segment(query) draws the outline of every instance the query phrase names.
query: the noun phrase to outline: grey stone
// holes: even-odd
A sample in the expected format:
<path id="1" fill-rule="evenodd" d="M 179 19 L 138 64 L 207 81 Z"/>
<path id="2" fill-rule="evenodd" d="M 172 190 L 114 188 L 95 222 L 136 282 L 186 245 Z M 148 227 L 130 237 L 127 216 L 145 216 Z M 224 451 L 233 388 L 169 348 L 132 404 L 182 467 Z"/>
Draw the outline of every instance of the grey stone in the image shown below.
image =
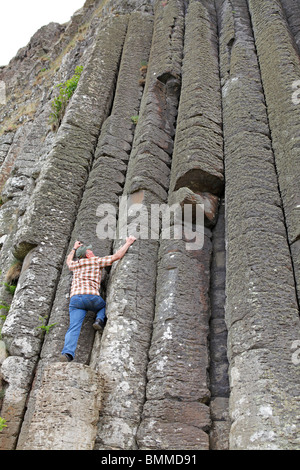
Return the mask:
<path id="1" fill-rule="evenodd" d="M 0 165 L 2 165 L 3 161 L 4 161 L 12 143 L 14 136 L 15 133 L 13 132 L 9 132 L 7 133 L 6 133 L 0 137 Z"/>
<path id="2" fill-rule="evenodd" d="M 27 441 L 16 449 L 21 450 L 93 450 L 96 434 L 96 426 L 101 404 L 101 395 L 102 385 L 98 375 L 90 367 L 79 364 L 66 364 L 56 363 L 48 366 L 44 371 L 41 386 L 37 395 L 35 411 L 29 429 Z"/>
<path id="3" fill-rule="evenodd" d="M 1 449 L 10 449 L 14 448 L 19 431 L 21 421 L 23 417 L 25 405 L 33 376 L 35 364 L 30 360 L 15 356 L 8 356 L 3 362 L 1 366 L 1 376 L 6 384 L 5 395 L 2 404 L 1 415 L 6 421 L 7 427 L 3 429 L 0 435 L 0 445 Z"/>
<path id="4" fill-rule="evenodd" d="M 110 204 L 114 206 L 117 212 L 119 201 L 118 199 L 122 194 L 127 166 L 125 162 L 129 157 L 123 158 L 124 151 L 122 142 L 128 145 L 133 139 L 133 127 L 130 117 L 135 114 L 140 102 L 140 93 L 137 86 L 141 61 L 148 57 L 152 30 L 152 18 L 135 13 L 130 19 L 124 46 L 116 90 L 111 113 L 107 120 L 103 124 L 96 149 L 92 167 L 78 211 L 69 248 L 70 251 L 76 239 L 84 240 L 88 243 L 92 243 L 95 254 L 103 257 L 112 253 L 112 239 L 97 239 L 97 225 L 100 220 L 97 214 L 97 207 L 102 204 Z M 59 356 L 62 349 L 69 321 L 68 309 L 71 280 L 71 274 L 64 262 L 50 316 L 49 322 L 58 324 L 46 339 L 41 353 L 42 361 L 41 369 L 50 361 L 54 360 Z M 92 354 L 93 343 L 98 341 L 100 335 L 93 330 L 92 325 L 95 316 L 90 311 L 85 319 L 76 351 L 75 362 L 88 363 L 92 353 L 91 361 L 94 365 L 99 352 Z M 33 394 L 28 406 L 25 425 L 22 430 L 21 439 L 25 441 L 28 428 L 35 405 L 35 395 Z M 114 140 L 117 135 L 119 137 L 115 149 L 121 151 L 107 152 L 107 136 Z M 105 286 L 106 273 L 104 273 L 103 280 Z M 101 291 L 101 295 L 105 296 L 105 292 Z"/>
<path id="5" fill-rule="evenodd" d="M 249 7 L 261 71 L 268 113 L 278 180 L 285 215 L 289 244 L 293 243 L 300 237 L 300 192 L 299 185 L 300 177 L 299 154 L 299 132 L 298 125 L 300 114 L 300 108 L 293 96 L 294 85 L 299 79 L 300 70 L 299 55 L 291 35 L 281 3 L 276 0 L 262 4 L 254 0 L 249 1 Z M 297 256 L 294 260 L 296 268 L 295 275 L 297 276 L 298 298 L 300 298 L 300 292 L 299 288 L 300 280 L 298 279 L 300 260 Z"/>
<path id="6" fill-rule="evenodd" d="M 220 126 L 222 121 L 221 112 L 221 100 L 219 74 L 217 46 L 217 35 L 215 13 L 214 7 L 208 2 L 190 2 L 188 13 L 186 19 L 185 49 L 182 76 L 182 86 L 178 116 L 178 122 L 175 139 L 172 164 L 174 168 L 170 185 L 172 190 L 176 190 L 182 187 L 187 187 L 195 192 L 208 192 L 220 196 L 223 190 L 223 165 L 222 132 Z M 201 43 L 201 47 L 195 47 L 196 42 Z M 201 89 L 197 84 L 201 82 Z M 212 104 L 208 109 L 208 103 Z"/>
<path id="7" fill-rule="evenodd" d="M 210 434 L 210 449 L 213 450 L 230 450 L 229 447 L 229 442 L 228 438 L 230 429 L 230 422 L 224 421 L 216 421 L 212 424 L 212 428 Z"/>
<path id="8" fill-rule="evenodd" d="M 38 178 L 34 192 L 15 237 L 15 251 L 26 244 L 30 250 L 35 244 L 39 246 L 15 294 L 8 317 L 2 330 L 10 354 L 31 359 L 34 364 L 38 357 L 43 339 L 42 331 L 36 328 L 42 324 L 40 318 L 49 319 L 50 312 L 60 270 L 77 209 L 77 205 L 87 176 L 87 172 L 101 126 L 108 113 L 126 31 L 128 17 L 115 17 L 107 22 L 106 27 L 100 30 L 86 65 L 85 74 L 80 82 L 57 135 L 56 140 Z M 47 271 L 45 276 L 45 262 L 47 266 Z M 15 433 L 12 440 L 18 438 Z"/>
<path id="9" fill-rule="evenodd" d="M 268 120 L 248 10 L 246 2 L 238 0 L 232 2 L 223 1 L 219 9 L 220 25 L 221 74 L 223 79 L 223 105 L 226 181 L 225 202 L 226 226 L 226 320 L 228 331 L 228 354 L 230 365 L 230 416 L 232 422 L 229 441 L 231 449 L 286 449 L 298 446 L 296 432 L 299 422 L 296 412 L 297 400 L 293 392 L 299 379 L 297 371 L 291 361 L 290 346 L 299 335 L 299 319 L 291 260 L 277 184 L 277 176 L 273 158 L 270 134 L 264 130 Z M 237 14 L 239 19 L 234 22 L 234 41 L 231 49 L 224 47 L 228 44 L 227 27 L 230 16 L 235 19 Z M 275 422 L 286 423 L 281 426 L 274 426 Z M 265 16 L 260 9 L 261 21 Z"/>
<path id="10" fill-rule="evenodd" d="M 1 366 L 4 361 L 8 356 L 7 350 L 6 349 L 5 342 L 1 340 L 0 343 L 0 364 Z"/>
<path id="11" fill-rule="evenodd" d="M 98 435 L 96 449 L 124 448 L 137 449 L 136 435 L 144 402 L 146 383 L 146 373 L 154 312 L 156 268 L 159 240 L 138 240 L 130 249 L 130 253 L 112 268 L 107 291 L 107 309 L 108 321 L 101 342 L 100 354 L 95 359 L 97 368 L 104 379 L 105 384 L 103 408 L 100 415 Z M 133 202 L 135 198 L 149 210 L 152 203 L 167 203 L 167 191 L 169 170 L 166 164 L 170 162 L 172 150 L 172 138 L 178 101 L 178 96 L 173 79 L 179 80 L 183 33 L 183 15 L 181 2 L 173 1 L 164 7 L 159 1 L 155 5 L 155 12 L 153 37 L 144 92 L 127 172 L 123 194 Z M 156 156 L 157 162 L 153 170 L 149 172 L 149 161 L 155 161 L 148 154 L 139 152 L 145 147 L 146 138 L 150 141 L 149 148 L 154 148 L 157 144 L 161 150 Z M 170 24 L 176 24 L 171 37 L 168 30 Z M 117 241 L 114 248 L 119 246 L 122 241 Z"/>

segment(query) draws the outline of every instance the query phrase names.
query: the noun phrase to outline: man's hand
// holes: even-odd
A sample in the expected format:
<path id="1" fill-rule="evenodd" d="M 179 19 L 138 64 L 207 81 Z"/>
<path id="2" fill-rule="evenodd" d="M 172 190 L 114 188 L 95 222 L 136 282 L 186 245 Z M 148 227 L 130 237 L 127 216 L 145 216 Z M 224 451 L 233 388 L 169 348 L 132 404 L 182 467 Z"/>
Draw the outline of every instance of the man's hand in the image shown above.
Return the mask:
<path id="1" fill-rule="evenodd" d="M 74 248 L 76 251 L 81 245 L 82 247 L 82 243 L 79 241 L 75 241 Z"/>
<path id="2" fill-rule="evenodd" d="M 77 249 L 78 248 L 83 245 L 82 244 L 80 241 L 75 241 L 74 246 L 67 258 L 66 262 L 69 268 L 71 262 L 73 261 L 74 256 Z"/>
<path id="3" fill-rule="evenodd" d="M 137 239 L 133 236 L 130 236 L 126 238 L 126 242 L 128 245 L 132 245 L 136 240 Z"/>
<path id="4" fill-rule="evenodd" d="M 126 243 L 114 254 L 112 256 L 113 261 L 116 261 L 124 257 L 124 256 L 129 248 L 136 240 L 137 239 L 133 236 L 128 236 L 130 237 L 126 238 Z"/>

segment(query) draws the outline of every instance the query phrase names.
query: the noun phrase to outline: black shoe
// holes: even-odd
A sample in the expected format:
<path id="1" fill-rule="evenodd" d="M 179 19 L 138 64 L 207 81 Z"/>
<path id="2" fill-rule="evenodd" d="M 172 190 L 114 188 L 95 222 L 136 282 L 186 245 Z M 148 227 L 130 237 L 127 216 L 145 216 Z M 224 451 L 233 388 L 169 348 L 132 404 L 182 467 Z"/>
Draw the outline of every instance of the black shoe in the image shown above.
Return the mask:
<path id="1" fill-rule="evenodd" d="M 105 323 L 100 319 L 96 319 L 93 325 L 93 328 L 98 331 L 102 331 L 104 329 Z"/>
<path id="2" fill-rule="evenodd" d="M 72 355 L 67 353 L 66 353 L 62 355 L 60 359 L 60 362 L 71 362 L 73 359 Z"/>

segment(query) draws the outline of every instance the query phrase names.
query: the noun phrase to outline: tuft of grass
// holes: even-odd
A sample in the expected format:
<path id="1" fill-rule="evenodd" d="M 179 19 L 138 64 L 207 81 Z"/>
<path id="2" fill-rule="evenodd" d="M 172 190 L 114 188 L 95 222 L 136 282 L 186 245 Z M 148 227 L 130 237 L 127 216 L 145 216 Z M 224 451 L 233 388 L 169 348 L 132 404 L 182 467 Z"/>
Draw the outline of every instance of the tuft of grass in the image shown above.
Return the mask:
<path id="1" fill-rule="evenodd" d="M 83 66 L 76 66 L 74 75 L 70 79 L 63 83 L 56 85 L 56 88 L 59 88 L 59 95 L 53 99 L 52 104 L 51 102 L 52 112 L 50 113 L 49 122 L 54 132 L 59 128 L 65 113 L 65 111 L 69 102 L 77 87 L 83 68 Z"/>
<path id="2" fill-rule="evenodd" d="M 3 283 L 3 284 L 5 287 L 7 292 L 11 294 L 13 296 L 15 292 L 17 286 L 15 285 L 10 284 L 6 282 Z"/>
<path id="3" fill-rule="evenodd" d="M 8 314 L 10 307 L 11 306 L 2 301 L 0 301 L 1 302 L 0 305 L 0 310 L 5 310 Z M 6 314 L 2 315 L 1 316 L 1 317 L 5 317 L 6 319 Z"/>
<path id="4" fill-rule="evenodd" d="M 39 320 L 43 322 L 43 324 L 36 327 L 36 329 L 40 329 L 46 333 L 47 335 L 51 329 L 56 325 L 57 325 L 57 323 L 49 324 L 51 325 L 46 325 L 45 323 L 47 319 L 47 317 L 39 317 Z"/>

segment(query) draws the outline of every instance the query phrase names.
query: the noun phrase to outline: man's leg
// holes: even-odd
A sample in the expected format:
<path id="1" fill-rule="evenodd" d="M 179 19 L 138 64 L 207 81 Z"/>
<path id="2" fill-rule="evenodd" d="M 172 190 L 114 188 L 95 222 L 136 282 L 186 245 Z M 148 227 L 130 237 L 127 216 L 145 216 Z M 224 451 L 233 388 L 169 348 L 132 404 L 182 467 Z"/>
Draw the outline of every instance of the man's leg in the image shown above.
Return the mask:
<path id="1" fill-rule="evenodd" d="M 88 310 L 92 311 L 96 313 L 96 319 L 93 325 L 94 329 L 98 330 L 102 330 L 105 325 L 106 320 L 105 309 L 106 303 L 102 297 L 94 295 L 96 296 L 89 295 L 91 296 L 87 296 L 86 301 L 87 303 L 85 304 Z"/>
<path id="2" fill-rule="evenodd" d="M 79 308 L 83 305 L 80 301 L 79 296 L 75 296 L 71 298 L 69 307 L 70 321 L 69 328 L 65 336 L 65 342 L 64 347 L 61 354 L 70 354 L 74 358 L 77 345 L 83 321 L 86 315 L 86 310 Z"/>
<path id="3" fill-rule="evenodd" d="M 99 295 L 99 298 L 97 302 L 96 303 L 96 320 L 100 320 L 105 323 L 106 319 L 106 313 L 105 315 L 106 309 L 105 310 L 106 303 Z"/>

